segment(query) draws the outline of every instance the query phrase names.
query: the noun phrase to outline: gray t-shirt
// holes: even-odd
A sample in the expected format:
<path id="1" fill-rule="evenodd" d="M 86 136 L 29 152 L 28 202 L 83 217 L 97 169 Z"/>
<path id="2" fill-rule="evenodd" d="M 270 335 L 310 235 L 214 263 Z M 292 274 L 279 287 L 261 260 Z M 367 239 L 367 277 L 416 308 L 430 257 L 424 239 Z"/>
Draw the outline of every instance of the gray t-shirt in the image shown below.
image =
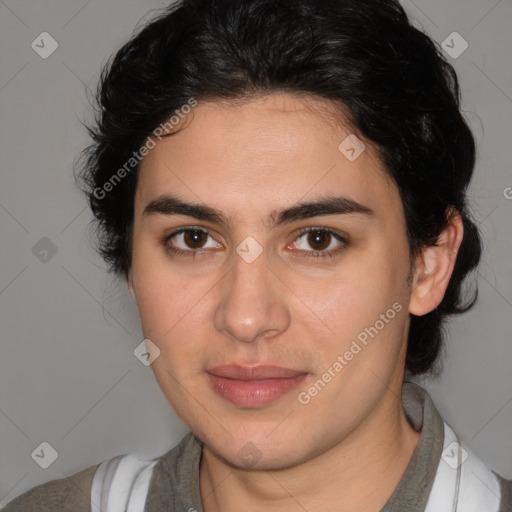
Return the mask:
<path id="1" fill-rule="evenodd" d="M 444 463 L 442 456 L 445 437 L 445 424 L 427 392 L 417 384 L 405 382 L 402 391 L 402 400 L 405 413 L 413 428 L 421 430 L 420 439 L 403 477 L 381 512 L 423 512 L 429 504 L 434 489 L 439 494 L 440 477 L 436 477 Z M 153 459 L 154 466 L 149 483 L 143 512 L 188 512 L 192 510 L 203 512 L 199 481 L 199 471 L 202 452 L 202 442 L 189 431 L 178 445 L 157 459 Z M 64 479 L 54 480 L 33 488 L 7 504 L 1 512 L 91 512 L 91 486 L 98 464 Z M 490 471 L 497 486 L 493 489 L 479 479 L 473 479 L 472 487 L 472 492 L 483 495 L 487 493 L 490 499 L 481 502 L 494 502 L 493 510 L 479 510 L 479 512 L 512 512 L 512 480 L 507 480 Z M 446 510 L 464 512 L 464 500 L 455 499 Z M 102 512 L 107 512 L 102 506 Z M 116 458 L 115 465 L 120 459 Z"/>

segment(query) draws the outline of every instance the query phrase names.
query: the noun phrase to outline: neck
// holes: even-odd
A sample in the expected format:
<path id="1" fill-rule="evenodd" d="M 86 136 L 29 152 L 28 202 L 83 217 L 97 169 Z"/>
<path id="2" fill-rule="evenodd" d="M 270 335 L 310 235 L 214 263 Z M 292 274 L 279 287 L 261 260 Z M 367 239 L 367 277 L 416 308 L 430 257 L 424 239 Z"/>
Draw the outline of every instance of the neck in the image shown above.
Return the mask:
<path id="1" fill-rule="evenodd" d="M 244 511 L 248 512 L 265 510 L 271 512 L 288 511 L 292 509 L 318 510 L 337 512 L 380 510 L 390 498 L 403 475 L 418 443 L 420 434 L 410 426 L 403 412 L 400 387 L 397 392 L 386 393 L 378 408 L 356 429 L 330 450 L 300 465 L 277 470 L 263 471 L 240 470 L 230 465 L 204 445 L 200 469 L 200 488 L 205 512 L 238 512 L 242 502 Z"/>

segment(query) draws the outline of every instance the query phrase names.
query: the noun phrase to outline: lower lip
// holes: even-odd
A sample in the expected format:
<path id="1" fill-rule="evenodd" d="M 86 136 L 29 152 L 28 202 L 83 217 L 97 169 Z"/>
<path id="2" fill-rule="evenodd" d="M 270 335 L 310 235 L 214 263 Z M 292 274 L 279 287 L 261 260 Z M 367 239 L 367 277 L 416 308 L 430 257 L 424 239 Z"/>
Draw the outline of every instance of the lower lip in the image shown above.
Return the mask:
<path id="1" fill-rule="evenodd" d="M 207 373 L 210 382 L 215 392 L 228 401 L 237 406 L 242 407 L 261 407 L 269 404 L 275 401 L 295 388 L 307 377 L 307 374 L 302 374 L 292 378 L 273 378 L 269 379 L 248 381 L 226 378 Z"/>

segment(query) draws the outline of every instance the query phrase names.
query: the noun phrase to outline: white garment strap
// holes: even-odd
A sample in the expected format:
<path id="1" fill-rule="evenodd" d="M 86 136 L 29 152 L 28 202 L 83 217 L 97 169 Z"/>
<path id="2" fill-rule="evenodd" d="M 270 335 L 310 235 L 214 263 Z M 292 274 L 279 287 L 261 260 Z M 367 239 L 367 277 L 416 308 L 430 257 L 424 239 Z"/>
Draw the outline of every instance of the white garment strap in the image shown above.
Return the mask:
<path id="1" fill-rule="evenodd" d="M 118 455 L 101 463 L 94 474 L 91 490 L 91 512 L 143 512 L 152 474 L 158 459 L 141 459 L 136 454 Z"/>
<path id="2" fill-rule="evenodd" d="M 445 421 L 444 425 L 445 435 L 442 454 L 425 512 L 498 512 L 500 505 L 500 486 L 496 477 L 484 464 L 458 437 Z"/>

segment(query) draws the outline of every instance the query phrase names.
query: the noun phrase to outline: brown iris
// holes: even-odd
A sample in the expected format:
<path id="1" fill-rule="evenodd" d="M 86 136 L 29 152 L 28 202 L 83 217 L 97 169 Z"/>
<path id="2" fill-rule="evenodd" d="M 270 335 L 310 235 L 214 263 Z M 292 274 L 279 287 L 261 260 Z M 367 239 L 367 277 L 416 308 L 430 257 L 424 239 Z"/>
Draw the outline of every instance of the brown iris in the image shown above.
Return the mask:
<path id="1" fill-rule="evenodd" d="M 184 241 L 187 245 L 189 247 L 193 249 L 197 249 L 202 247 L 206 241 L 207 235 L 205 232 L 197 230 L 189 230 L 184 233 Z"/>
<path id="2" fill-rule="evenodd" d="M 308 234 L 307 241 L 314 249 L 318 250 L 322 250 L 329 246 L 330 242 L 330 234 L 320 230 L 316 231 L 312 231 Z M 320 245 L 320 247 L 317 246 Z"/>

